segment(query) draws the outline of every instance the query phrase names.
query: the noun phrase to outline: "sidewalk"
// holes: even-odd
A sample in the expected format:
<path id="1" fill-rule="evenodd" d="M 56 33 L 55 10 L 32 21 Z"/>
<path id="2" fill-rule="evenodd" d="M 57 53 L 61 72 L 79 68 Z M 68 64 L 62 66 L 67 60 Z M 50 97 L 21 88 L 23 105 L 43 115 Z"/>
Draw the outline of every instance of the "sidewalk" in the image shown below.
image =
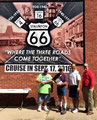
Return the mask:
<path id="1" fill-rule="evenodd" d="M 37 112 L 36 108 L 37 109 L 38 108 L 31 106 L 33 107 L 26 107 L 21 110 L 20 109 L 16 107 L 17 108 L 10 108 L 12 107 L 8 108 L 0 108 L 0 120 L 97 120 L 97 108 L 94 108 L 94 114 L 92 115 L 86 115 L 85 113 L 81 112 L 81 111 L 85 110 L 81 108 L 80 107 L 80 112 L 76 113 L 72 113 L 68 111 L 67 112 L 65 115 L 59 115 L 61 114 L 56 112 L 56 110 L 58 109 L 54 108 L 51 107 L 49 112 L 45 112 L 43 109 L 42 112 Z"/>

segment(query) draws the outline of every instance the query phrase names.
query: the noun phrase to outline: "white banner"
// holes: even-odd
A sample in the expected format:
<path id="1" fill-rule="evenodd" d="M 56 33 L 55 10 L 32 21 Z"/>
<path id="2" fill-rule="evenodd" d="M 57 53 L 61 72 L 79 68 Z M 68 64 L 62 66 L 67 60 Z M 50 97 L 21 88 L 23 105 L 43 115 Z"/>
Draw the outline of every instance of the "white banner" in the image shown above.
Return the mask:
<path id="1" fill-rule="evenodd" d="M 48 72 L 53 73 L 59 72 L 58 71 L 59 67 L 63 67 L 64 68 L 64 72 L 67 73 L 69 73 L 71 69 L 71 66 L 69 65 L 39 65 L 25 64 L 5 64 L 5 72 L 28 72 L 26 73 L 31 72 L 38 73 L 43 72 L 44 68 L 48 68 Z"/>

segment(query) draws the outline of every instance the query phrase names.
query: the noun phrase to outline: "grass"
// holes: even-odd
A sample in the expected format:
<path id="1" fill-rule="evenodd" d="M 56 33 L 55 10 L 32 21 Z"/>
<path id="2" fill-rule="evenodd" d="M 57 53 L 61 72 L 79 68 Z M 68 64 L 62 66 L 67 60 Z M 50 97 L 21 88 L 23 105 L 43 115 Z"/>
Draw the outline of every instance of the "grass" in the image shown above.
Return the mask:
<path id="1" fill-rule="evenodd" d="M 80 109 L 81 108 L 84 108 L 85 106 L 85 104 L 79 104 Z"/>
<path id="2" fill-rule="evenodd" d="M 83 103 L 79 104 L 80 109 L 81 108 L 84 108 L 85 106 L 85 104 L 81 104 Z M 68 108 L 73 108 L 73 104 L 68 104 Z"/>

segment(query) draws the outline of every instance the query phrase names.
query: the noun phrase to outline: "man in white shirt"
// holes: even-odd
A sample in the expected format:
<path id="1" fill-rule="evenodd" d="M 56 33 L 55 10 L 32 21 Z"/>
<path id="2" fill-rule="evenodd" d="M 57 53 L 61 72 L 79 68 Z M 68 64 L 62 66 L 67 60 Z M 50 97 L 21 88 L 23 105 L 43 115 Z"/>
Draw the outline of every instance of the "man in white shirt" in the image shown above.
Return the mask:
<path id="1" fill-rule="evenodd" d="M 68 77 L 69 81 L 69 97 L 73 98 L 72 99 L 73 104 L 74 108 L 70 111 L 74 113 L 78 112 L 79 101 L 79 97 L 80 85 L 81 78 L 80 74 L 77 69 L 75 64 L 72 64 L 72 72 L 70 72 Z"/>

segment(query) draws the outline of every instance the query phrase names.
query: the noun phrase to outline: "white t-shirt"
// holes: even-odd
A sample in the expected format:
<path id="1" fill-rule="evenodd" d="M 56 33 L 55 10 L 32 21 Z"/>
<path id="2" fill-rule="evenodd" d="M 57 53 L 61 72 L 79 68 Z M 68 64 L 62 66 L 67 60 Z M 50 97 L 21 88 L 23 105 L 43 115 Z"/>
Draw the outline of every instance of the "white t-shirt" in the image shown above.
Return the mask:
<path id="1" fill-rule="evenodd" d="M 74 72 L 70 72 L 68 77 L 69 81 L 69 85 L 78 85 L 78 81 L 82 80 L 81 79 L 80 73 L 76 70 L 72 71 Z"/>

